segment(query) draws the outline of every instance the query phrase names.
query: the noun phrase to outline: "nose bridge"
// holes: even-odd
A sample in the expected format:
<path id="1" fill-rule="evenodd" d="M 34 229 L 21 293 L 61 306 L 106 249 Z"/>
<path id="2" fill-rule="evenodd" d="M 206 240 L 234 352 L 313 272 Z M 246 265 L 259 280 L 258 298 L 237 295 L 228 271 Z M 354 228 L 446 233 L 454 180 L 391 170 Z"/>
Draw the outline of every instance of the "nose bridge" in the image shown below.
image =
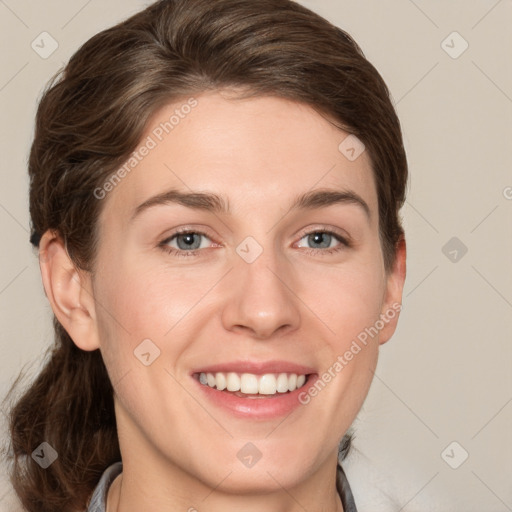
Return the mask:
<path id="1" fill-rule="evenodd" d="M 293 279 L 292 273 L 288 271 L 285 260 L 279 257 L 269 236 L 268 243 L 264 248 L 253 237 L 248 237 L 237 246 L 234 268 L 230 275 L 230 280 L 227 300 L 223 313 L 223 321 L 226 329 L 250 331 L 252 336 L 259 338 L 267 338 L 280 329 L 294 330 L 300 323 L 300 314 L 296 299 L 290 289 L 294 283 L 287 282 Z"/>

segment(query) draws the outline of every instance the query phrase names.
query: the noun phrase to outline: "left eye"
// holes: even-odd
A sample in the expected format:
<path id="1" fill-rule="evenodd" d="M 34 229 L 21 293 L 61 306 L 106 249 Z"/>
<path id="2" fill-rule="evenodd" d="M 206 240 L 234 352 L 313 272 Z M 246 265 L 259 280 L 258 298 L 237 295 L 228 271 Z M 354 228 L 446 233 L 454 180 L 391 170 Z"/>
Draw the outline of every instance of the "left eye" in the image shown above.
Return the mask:
<path id="1" fill-rule="evenodd" d="M 306 240 L 306 243 L 313 244 L 313 246 L 308 248 L 317 249 L 328 249 L 333 248 L 333 242 L 336 246 L 336 242 L 337 243 L 345 244 L 344 240 L 339 236 L 329 232 L 323 231 L 317 231 L 308 234 L 303 237 L 298 243 L 300 244 L 302 240 Z M 297 246 L 302 247 L 304 245 L 299 245 Z"/>

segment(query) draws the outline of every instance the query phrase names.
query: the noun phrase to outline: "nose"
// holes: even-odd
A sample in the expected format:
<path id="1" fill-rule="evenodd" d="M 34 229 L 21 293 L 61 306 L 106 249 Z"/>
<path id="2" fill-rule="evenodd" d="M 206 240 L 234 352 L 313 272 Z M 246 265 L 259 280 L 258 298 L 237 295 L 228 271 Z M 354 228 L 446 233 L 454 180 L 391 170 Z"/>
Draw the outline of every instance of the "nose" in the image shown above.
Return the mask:
<path id="1" fill-rule="evenodd" d="M 269 251 L 264 251 L 253 263 L 248 263 L 241 258 L 236 261 L 234 270 L 229 273 L 229 280 L 225 283 L 227 300 L 222 313 L 222 320 L 225 330 L 249 334 L 253 338 L 262 340 L 270 338 L 274 335 L 292 331 L 298 328 L 301 320 L 298 305 L 299 300 L 293 291 L 293 278 L 284 261 L 278 262 L 277 258 Z"/>

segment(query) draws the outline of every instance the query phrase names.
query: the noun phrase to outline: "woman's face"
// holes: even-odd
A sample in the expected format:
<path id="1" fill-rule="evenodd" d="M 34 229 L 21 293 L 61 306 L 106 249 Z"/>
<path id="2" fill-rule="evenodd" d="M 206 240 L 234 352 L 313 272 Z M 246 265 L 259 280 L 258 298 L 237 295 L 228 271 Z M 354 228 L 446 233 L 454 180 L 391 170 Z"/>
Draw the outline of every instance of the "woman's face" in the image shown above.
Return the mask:
<path id="1" fill-rule="evenodd" d="M 218 93 L 206 93 L 161 109 L 152 119 L 130 166 L 97 194 L 105 203 L 99 222 L 99 245 L 94 275 L 89 285 L 96 303 L 93 317 L 101 350 L 114 388 L 119 435 L 124 463 L 153 470 L 157 464 L 164 474 L 174 471 L 193 476 L 213 488 L 222 481 L 222 489 L 253 490 L 292 486 L 327 464 L 335 465 L 338 443 L 355 418 L 367 394 L 377 362 L 379 346 L 394 332 L 403 282 L 403 268 L 386 274 L 379 239 L 377 197 L 369 156 L 352 136 L 340 146 L 347 136 L 307 106 L 272 97 L 237 100 Z M 211 386 L 235 388 L 242 386 L 241 393 Z"/>

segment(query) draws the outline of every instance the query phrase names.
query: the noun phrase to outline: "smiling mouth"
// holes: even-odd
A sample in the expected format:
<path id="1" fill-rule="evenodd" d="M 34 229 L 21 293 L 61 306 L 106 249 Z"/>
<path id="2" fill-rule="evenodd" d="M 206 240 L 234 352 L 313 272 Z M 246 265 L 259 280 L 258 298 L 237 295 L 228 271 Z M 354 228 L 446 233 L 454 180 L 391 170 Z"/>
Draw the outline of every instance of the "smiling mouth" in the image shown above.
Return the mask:
<path id="1" fill-rule="evenodd" d="M 259 375 L 248 373 L 224 372 L 208 373 L 202 372 L 194 374 L 194 377 L 203 385 L 220 391 L 229 393 L 239 397 L 250 398 L 272 398 L 284 395 L 304 386 L 311 374 L 281 373 L 270 373 Z"/>

